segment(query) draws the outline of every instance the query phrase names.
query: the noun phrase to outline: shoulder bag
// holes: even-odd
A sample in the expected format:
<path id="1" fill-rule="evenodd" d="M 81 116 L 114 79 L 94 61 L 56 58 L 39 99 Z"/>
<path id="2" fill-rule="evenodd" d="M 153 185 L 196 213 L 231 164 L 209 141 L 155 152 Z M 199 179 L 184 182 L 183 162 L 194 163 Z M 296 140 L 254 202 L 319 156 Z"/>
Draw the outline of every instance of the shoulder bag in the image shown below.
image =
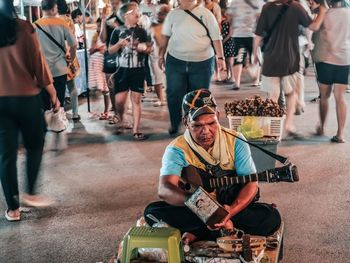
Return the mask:
<path id="1" fill-rule="evenodd" d="M 72 62 L 67 62 L 67 80 L 69 81 L 73 79 L 78 75 L 80 71 L 80 67 L 79 62 L 77 57 L 75 57 Z M 54 39 L 52 35 L 51 35 L 42 28 L 38 23 L 34 23 L 52 42 L 61 49 L 64 54 L 65 55 L 66 55 L 66 51 L 64 47 L 55 39 Z"/>
<path id="2" fill-rule="evenodd" d="M 107 74 L 112 74 L 116 72 L 118 68 L 118 64 L 117 59 L 118 55 L 116 54 L 111 54 L 108 52 L 108 48 L 111 44 L 110 43 L 114 33 L 116 29 L 114 29 L 111 35 L 111 38 L 107 46 L 107 48 L 104 54 L 103 68 L 103 72 Z"/>
<path id="3" fill-rule="evenodd" d="M 216 54 L 216 52 L 214 46 L 213 41 L 210 35 L 209 30 L 206 25 L 205 25 L 201 19 L 200 19 L 189 10 L 183 10 L 192 17 L 202 25 L 206 31 L 208 37 L 209 37 L 211 44 L 211 45 L 213 49 L 215 54 Z"/>

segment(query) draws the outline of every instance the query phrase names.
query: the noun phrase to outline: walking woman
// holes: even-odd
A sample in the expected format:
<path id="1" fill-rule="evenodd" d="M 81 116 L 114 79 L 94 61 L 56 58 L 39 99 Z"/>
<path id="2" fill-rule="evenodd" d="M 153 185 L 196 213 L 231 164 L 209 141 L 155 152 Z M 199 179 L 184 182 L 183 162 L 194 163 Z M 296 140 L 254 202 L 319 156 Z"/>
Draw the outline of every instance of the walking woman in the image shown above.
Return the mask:
<path id="1" fill-rule="evenodd" d="M 167 16 L 164 23 L 162 31 L 162 40 L 160 44 L 159 59 L 159 65 L 161 68 L 165 67 L 167 86 L 167 98 L 171 125 L 169 129 L 169 134 L 172 135 L 177 133 L 182 119 L 181 108 L 183 96 L 188 92 L 199 89 L 209 89 L 211 77 L 214 71 L 215 59 L 220 71 L 225 68 L 225 60 L 223 52 L 222 41 L 219 25 L 214 16 L 209 10 L 202 6 L 197 4 L 196 0 L 179 0 L 179 7 L 171 11 Z M 165 54 L 167 50 L 168 52 L 165 63 Z"/>
<path id="2" fill-rule="evenodd" d="M 40 49 L 40 48 L 34 29 L 29 22 L 23 21 L 17 18 L 14 8 L 12 0 L 0 1 L 0 67 L 1 71 L 0 78 L 0 178 L 8 208 L 5 212 L 5 216 L 8 221 L 20 221 L 19 200 L 19 195 L 17 177 L 17 167 L 16 167 L 18 143 L 18 134 L 21 132 L 26 150 L 26 161 L 27 182 L 26 195 L 23 196 L 23 201 L 32 206 L 41 206 L 46 204 L 46 200 L 35 193 L 35 185 L 41 162 L 44 142 L 45 125 L 43 116 L 41 98 L 39 95 L 40 91 L 40 87 L 45 87 L 49 94 L 54 110 L 58 110 L 60 106 L 55 90 L 52 84 L 53 80 Z"/>
<path id="3" fill-rule="evenodd" d="M 350 63 L 350 9 L 347 4 L 349 0 L 329 0 L 330 8 L 326 13 L 323 23 L 319 31 L 315 32 L 314 37 L 314 48 L 312 53 L 316 68 L 320 92 L 320 101 L 319 108 L 320 122 L 316 129 L 316 134 L 321 135 L 325 135 L 325 124 L 328 113 L 329 105 L 329 99 L 333 90 L 336 106 L 336 112 L 338 125 L 336 134 L 331 138 L 331 142 L 338 143 L 345 143 L 345 133 L 344 135 L 347 111 L 347 106 L 345 96 L 346 89 L 349 83 Z M 314 0 L 310 0 L 312 6 L 316 5 Z"/>

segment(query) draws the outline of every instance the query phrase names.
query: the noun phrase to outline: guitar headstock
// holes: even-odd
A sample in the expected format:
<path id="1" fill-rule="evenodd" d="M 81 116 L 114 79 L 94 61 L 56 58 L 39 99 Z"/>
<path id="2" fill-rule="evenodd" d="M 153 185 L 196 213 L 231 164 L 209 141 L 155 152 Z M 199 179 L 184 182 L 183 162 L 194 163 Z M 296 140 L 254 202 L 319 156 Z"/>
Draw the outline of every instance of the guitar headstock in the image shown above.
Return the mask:
<path id="1" fill-rule="evenodd" d="M 295 182 L 299 181 L 298 171 L 296 165 L 292 164 L 294 163 L 288 163 L 290 164 L 284 166 L 269 170 L 268 173 L 268 181 L 271 182 Z"/>

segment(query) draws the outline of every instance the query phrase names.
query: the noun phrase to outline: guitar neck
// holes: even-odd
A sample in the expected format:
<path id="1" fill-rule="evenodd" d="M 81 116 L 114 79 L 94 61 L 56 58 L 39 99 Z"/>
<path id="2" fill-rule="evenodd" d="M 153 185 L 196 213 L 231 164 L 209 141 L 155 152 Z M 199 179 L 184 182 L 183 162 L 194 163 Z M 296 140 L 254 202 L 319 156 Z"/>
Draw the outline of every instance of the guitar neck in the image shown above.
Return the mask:
<path id="1" fill-rule="evenodd" d="M 218 188 L 226 186 L 236 185 L 239 184 L 245 184 L 245 183 L 258 181 L 263 182 L 270 182 L 269 177 L 270 179 L 270 172 L 271 171 L 267 170 L 266 171 L 258 173 L 248 175 L 244 176 L 239 176 L 229 177 L 225 176 L 217 178 L 210 178 L 209 181 L 210 187 L 214 188 Z"/>

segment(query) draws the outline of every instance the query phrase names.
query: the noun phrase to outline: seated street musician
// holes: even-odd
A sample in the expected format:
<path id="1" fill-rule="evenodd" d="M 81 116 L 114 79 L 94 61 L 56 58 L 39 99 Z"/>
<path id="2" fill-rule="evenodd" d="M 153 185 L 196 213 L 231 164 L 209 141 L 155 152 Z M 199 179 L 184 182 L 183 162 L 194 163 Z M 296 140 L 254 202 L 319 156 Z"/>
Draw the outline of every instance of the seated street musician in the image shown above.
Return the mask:
<path id="1" fill-rule="evenodd" d="M 172 226 L 180 230 L 183 235 L 184 242 L 188 243 L 197 240 L 212 240 L 218 237 L 220 228 L 229 229 L 236 228 L 242 230 L 247 234 L 267 236 L 273 233 L 280 227 L 281 219 L 279 211 L 270 205 L 255 203 L 259 192 L 258 183 L 250 181 L 244 184 L 228 185 L 213 189 L 205 183 L 210 177 L 231 176 L 241 176 L 255 174 L 256 170 L 248 144 L 236 138 L 236 136 L 244 139 L 244 135 L 220 126 L 217 105 L 210 91 L 202 89 L 187 93 L 184 97 L 182 106 L 184 112 L 183 123 L 186 128 L 185 133 L 172 141 L 167 147 L 163 156 L 159 184 L 158 194 L 162 201 L 154 202 L 148 205 L 143 213 L 149 226 L 155 223 L 146 215 L 150 214 Z M 215 224 L 215 229 L 209 227 L 199 219 L 200 218 L 184 205 L 190 194 L 181 188 L 184 180 L 195 185 L 201 185 L 207 191 L 214 195 L 217 201 L 228 211 L 228 215 L 221 221 Z"/>

